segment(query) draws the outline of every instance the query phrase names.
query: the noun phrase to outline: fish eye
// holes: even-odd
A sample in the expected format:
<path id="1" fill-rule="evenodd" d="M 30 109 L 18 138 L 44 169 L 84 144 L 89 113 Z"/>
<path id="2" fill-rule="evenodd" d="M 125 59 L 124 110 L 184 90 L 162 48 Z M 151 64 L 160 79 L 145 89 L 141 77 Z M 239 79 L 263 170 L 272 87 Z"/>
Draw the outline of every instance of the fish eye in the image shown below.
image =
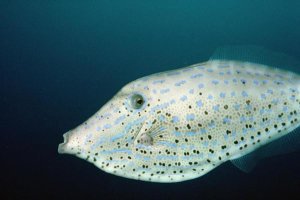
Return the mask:
<path id="1" fill-rule="evenodd" d="M 131 104 L 134 109 L 140 109 L 143 105 L 145 102 L 145 101 L 142 95 L 138 94 L 134 94 L 133 96 L 132 94 L 131 100 Z"/>

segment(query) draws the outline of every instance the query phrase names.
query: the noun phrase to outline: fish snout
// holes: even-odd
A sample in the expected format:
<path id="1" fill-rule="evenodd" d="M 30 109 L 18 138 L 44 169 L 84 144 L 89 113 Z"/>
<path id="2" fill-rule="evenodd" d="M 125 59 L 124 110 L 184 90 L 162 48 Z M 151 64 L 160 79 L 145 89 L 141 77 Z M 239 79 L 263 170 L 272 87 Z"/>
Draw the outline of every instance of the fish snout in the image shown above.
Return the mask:
<path id="1" fill-rule="evenodd" d="M 67 153 L 67 147 L 69 140 L 69 136 L 70 138 L 71 131 L 66 132 L 68 133 L 63 134 L 63 139 L 64 139 L 63 143 L 60 143 L 58 147 L 58 153 L 63 154 L 63 153 Z"/>

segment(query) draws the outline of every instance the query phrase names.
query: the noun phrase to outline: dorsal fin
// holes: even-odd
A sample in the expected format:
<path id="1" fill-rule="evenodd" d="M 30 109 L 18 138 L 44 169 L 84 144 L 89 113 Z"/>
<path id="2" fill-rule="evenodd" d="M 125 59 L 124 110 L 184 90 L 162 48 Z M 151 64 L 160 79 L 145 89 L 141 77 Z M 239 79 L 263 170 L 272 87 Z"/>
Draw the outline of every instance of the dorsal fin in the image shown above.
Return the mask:
<path id="1" fill-rule="evenodd" d="M 217 60 L 231 60 L 249 62 L 268 66 L 287 70 L 291 70 L 296 72 L 300 72 L 300 62 L 295 58 L 287 55 L 283 53 L 275 52 L 267 49 L 263 47 L 252 45 L 248 45 L 244 46 L 226 46 L 217 48 L 211 57 L 209 61 L 211 62 Z"/>
<path id="2" fill-rule="evenodd" d="M 250 172 L 256 165 L 259 160 L 269 157 L 289 153 L 300 150 L 300 128 L 298 128 L 284 136 L 272 142 L 261 147 L 253 152 L 239 158 L 230 161 L 234 164 L 234 165 L 240 169 L 245 172 Z"/>

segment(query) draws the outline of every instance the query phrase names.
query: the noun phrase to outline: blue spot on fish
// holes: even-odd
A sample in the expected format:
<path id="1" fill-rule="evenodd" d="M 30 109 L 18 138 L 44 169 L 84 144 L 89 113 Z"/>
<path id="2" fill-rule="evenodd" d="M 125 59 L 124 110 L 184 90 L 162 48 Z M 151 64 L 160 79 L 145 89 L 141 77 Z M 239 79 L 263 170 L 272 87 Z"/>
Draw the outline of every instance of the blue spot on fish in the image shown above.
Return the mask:
<path id="1" fill-rule="evenodd" d="M 202 83 L 201 82 L 198 86 L 199 90 L 200 89 L 204 88 L 204 84 Z"/>
<path id="2" fill-rule="evenodd" d="M 180 86 L 186 83 L 186 82 L 187 81 L 183 80 L 174 84 L 176 85 L 174 86 Z"/>
<path id="3" fill-rule="evenodd" d="M 179 121 L 179 117 L 177 116 L 173 116 L 172 119 L 173 123 L 178 123 Z"/>
<path id="4" fill-rule="evenodd" d="M 235 103 L 234 108 L 236 111 L 240 109 L 240 104 L 236 104 Z"/>
<path id="5" fill-rule="evenodd" d="M 248 93 L 246 91 L 242 91 L 242 96 L 244 97 L 248 97 Z"/>
<path id="6" fill-rule="evenodd" d="M 176 136 L 180 137 L 182 134 L 181 132 L 175 131 L 172 133 Z"/>
<path id="7" fill-rule="evenodd" d="M 105 154 L 109 154 L 107 155 L 112 154 L 114 154 L 120 152 L 122 152 L 129 155 L 132 155 L 132 151 L 127 149 L 128 148 L 124 149 L 125 148 L 121 149 L 117 149 L 104 151 L 101 153 Z"/>
<path id="8" fill-rule="evenodd" d="M 203 105 L 203 104 L 201 100 L 200 100 L 196 102 L 197 105 L 200 109 Z"/>
<path id="9" fill-rule="evenodd" d="M 153 84 L 161 84 L 165 82 L 165 80 L 156 80 L 151 83 Z"/>
<path id="10" fill-rule="evenodd" d="M 207 132 L 205 128 L 201 128 L 200 131 L 201 134 L 206 134 Z"/>
<path id="11" fill-rule="evenodd" d="M 117 134 L 113 136 L 112 136 L 110 140 L 113 142 L 118 139 L 122 138 L 125 134 L 125 132 L 122 132 Z"/>
<path id="12" fill-rule="evenodd" d="M 217 105 L 214 105 L 213 108 L 214 111 L 218 112 L 219 111 L 219 107 L 221 106 Z"/>
<path id="13" fill-rule="evenodd" d="M 225 140 L 227 141 L 229 137 L 227 134 L 225 135 L 223 135 Z M 224 150 L 225 152 L 225 149 Z"/>
<path id="14" fill-rule="evenodd" d="M 268 83 L 268 80 L 262 80 L 264 81 L 261 83 L 266 84 Z"/>
<path id="15" fill-rule="evenodd" d="M 168 146 L 166 147 L 176 148 L 177 146 L 175 143 L 166 141 L 158 141 L 157 144 L 159 145 Z"/>
<path id="16" fill-rule="evenodd" d="M 228 124 L 230 124 L 231 120 L 227 117 L 226 117 L 224 118 L 223 119 L 223 123 Z"/>
<path id="17" fill-rule="evenodd" d="M 148 156 L 144 156 L 137 154 L 135 155 L 135 159 L 146 161 L 149 161 L 150 159 L 150 157 Z"/>
<path id="18" fill-rule="evenodd" d="M 104 127 L 106 129 L 108 129 L 112 127 L 112 125 L 110 124 L 105 124 Z"/>
<path id="19" fill-rule="evenodd" d="M 158 105 L 155 106 L 151 108 L 151 111 L 154 112 L 160 109 L 164 109 L 168 107 L 170 104 L 168 102 Z"/>
<path id="20" fill-rule="evenodd" d="M 201 77 L 204 75 L 200 73 L 197 74 L 193 75 L 189 78 L 193 79 L 196 78 Z"/>
<path id="21" fill-rule="evenodd" d="M 212 84 L 217 85 L 219 82 L 220 81 L 214 80 L 213 79 Z"/>
<path id="22" fill-rule="evenodd" d="M 182 101 L 183 101 L 187 100 L 187 96 L 185 95 L 184 95 L 179 99 Z"/>
<path id="23" fill-rule="evenodd" d="M 186 120 L 189 121 L 193 121 L 195 119 L 195 115 L 193 114 L 187 114 L 186 116 Z"/>
<path id="24" fill-rule="evenodd" d="M 209 128 L 214 128 L 215 126 L 215 122 L 213 121 L 211 121 L 208 125 Z"/>
<path id="25" fill-rule="evenodd" d="M 221 98 L 225 98 L 226 94 L 223 92 L 221 92 L 220 95 Z"/>
<path id="26" fill-rule="evenodd" d="M 194 136 L 195 134 L 195 132 L 189 131 L 191 132 L 187 132 L 186 135 L 189 136 Z"/>
<path id="27" fill-rule="evenodd" d="M 174 104 L 176 102 L 175 99 L 172 99 L 170 102 L 170 104 Z"/>
<path id="28" fill-rule="evenodd" d="M 162 161 L 170 160 L 174 160 L 172 161 L 177 160 L 177 157 L 168 155 L 158 155 L 154 158 L 156 158 L 156 160 L 164 160 Z"/>
<path id="29" fill-rule="evenodd" d="M 165 116 L 161 115 L 160 114 L 159 119 L 161 122 L 165 122 L 166 120 Z"/>
<path id="30" fill-rule="evenodd" d="M 252 106 L 250 105 L 246 105 L 245 108 L 247 111 L 251 111 L 252 110 Z"/>
<path id="31" fill-rule="evenodd" d="M 171 90 L 168 88 L 166 89 L 164 89 L 160 90 L 160 93 L 163 94 L 167 93 Z"/>
<path id="32" fill-rule="evenodd" d="M 240 118 L 240 122 L 246 122 L 246 117 L 245 116 L 241 116 Z"/>
<path id="33" fill-rule="evenodd" d="M 121 122 L 125 119 L 125 115 L 121 115 L 123 116 L 117 118 L 114 123 L 115 125 L 120 123 Z"/>
<path id="34" fill-rule="evenodd" d="M 204 141 L 203 143 L 202 141 L 202 145 L 206 147 L 208 146 L 208 141 Z"/>

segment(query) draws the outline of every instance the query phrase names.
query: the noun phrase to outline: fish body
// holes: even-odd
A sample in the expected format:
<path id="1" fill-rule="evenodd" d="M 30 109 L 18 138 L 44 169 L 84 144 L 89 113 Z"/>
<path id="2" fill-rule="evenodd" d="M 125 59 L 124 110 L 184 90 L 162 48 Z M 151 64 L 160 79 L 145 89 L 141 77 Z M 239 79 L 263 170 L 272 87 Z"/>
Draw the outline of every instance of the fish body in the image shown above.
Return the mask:
<path id="1" fill-rule="evenodd" d="M 213 60 L 184 68 L 155 74 L 138 79 L 126 85 L 106 104 L 94 115 L 84 123 L 76 128 L 64 134 L 65 142 L 59 145 L 59 152 L 73 154 L 90 162 L 106 172 L 129 178 L 147 181 L 160 182 L 177 182 L 200 177 L 216 167 L 227 161 L 233 161 L 249 154 L 287 135 L 299 126 L 300 100 L 299 95 L 300 79 L 297 74 L 255 63 L 230 60 Z"/>

